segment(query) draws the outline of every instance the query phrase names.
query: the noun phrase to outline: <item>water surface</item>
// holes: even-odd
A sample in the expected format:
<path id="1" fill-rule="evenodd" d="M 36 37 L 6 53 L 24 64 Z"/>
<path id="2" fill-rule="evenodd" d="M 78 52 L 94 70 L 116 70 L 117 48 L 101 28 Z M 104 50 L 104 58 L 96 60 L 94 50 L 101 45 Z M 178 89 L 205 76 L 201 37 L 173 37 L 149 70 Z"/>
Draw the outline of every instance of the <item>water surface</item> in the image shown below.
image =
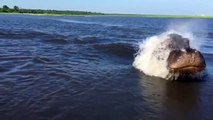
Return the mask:
<path id="1" fill-rule="evenodd" d="M 21 15 L 0 15 L 0 119 L 3 120 L 45 120 L 49 119 L 54 120 L 122 120 L 181 119 L 198 119 L 212 119 L 213 107 L 213 94 L 212 90 L 213 86 L 213 61 L 213 47 L 212 43 L 213 35 L 213 19 L 177 19 L 155 18 L 129 17 L 45 17 Z M 134 56 L 138 48 L 138 43 L 150 36 L 162 33 L 167 30 L 169 24 L 175 21 L 183 22 L 192 20 L 195 21 L 201 21 L 208 26 L 204 29 L 198 29 L 191 31 L 198 35 L 201 35 L 203 42 L 201 49 L 207 63 L 208 76 L 203 81 L 175 82 L 167 81 L 163 79 L 147 76 L 139 72 L 132 67 Z"/>

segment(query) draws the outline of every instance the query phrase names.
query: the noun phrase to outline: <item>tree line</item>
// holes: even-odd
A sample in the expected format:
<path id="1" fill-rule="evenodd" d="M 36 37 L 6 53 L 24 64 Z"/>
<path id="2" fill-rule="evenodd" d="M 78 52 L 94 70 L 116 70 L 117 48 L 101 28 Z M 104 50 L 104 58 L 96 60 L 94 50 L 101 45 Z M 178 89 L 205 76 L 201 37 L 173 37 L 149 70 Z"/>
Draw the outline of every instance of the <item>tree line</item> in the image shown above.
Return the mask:
<path id="1" fill-rule="evenodd" d="M 4 7 L 0 8 L 0 12 L 3 13 L 23 13 L 38 14 L 56 14 L 71 15 L 103 15 L 103 13 L 88 12 L 86 11 L 77 11 L 61 10 L 50 10 L 34 9 L 24 9 L 17 7 L 19 6 L 14 6 L 13 8 L 9 8 L 7 5 L 3 5 L 3 6 Z"/>

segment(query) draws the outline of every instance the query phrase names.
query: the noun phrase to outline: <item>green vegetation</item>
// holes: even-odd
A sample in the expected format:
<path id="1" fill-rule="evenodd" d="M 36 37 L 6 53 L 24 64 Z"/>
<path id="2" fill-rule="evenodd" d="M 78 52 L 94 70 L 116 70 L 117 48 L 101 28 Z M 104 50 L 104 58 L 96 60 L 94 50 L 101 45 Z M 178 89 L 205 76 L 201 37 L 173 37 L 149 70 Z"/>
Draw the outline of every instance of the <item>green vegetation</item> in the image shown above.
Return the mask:
<path id="1" fill-rule="evenodd" d="M 197 16 L 183 15 L 162 15 L 148 14 L 106 14 L 103 16 L 117 16 L 132 17 L 137 17 L 152 18 L 213 18 L 213 16 Z"/>
<path id="2" fill-rule="evenodd" d="M 12 8 L 10 8 L 6 5 L 5 5 L 1 8 L 0 9 L 0 13 L 20 13 L 24 14 L 25 12 L 25 14 L 40 15 L 53 15 L 53 16 L 57 15 L 61 16 L 59 15 L 105 15 L 102 13 L 89 12 L 83 11 L 77 11 L 61 10 L 49 10 L 33 9 L 24 9 L 17 7 L 19 6 L 15 6 Z"/>
<path id="3" fill-rule="evenodd" d="M 140 15 L 144 17 L 155 18 L 213 18 L 213 16 L 191 16 L 187 15 L 189 16 L 185 15 Z"/>
<path id="4" fill-rule="evenodd" d="M 79 11 L 61 10 L 50 10 L 32 9 L 26 9 L 20 8 L 17 6 L 12 7 L 14 8 L 10 8 L 6 5 L 5 5 L 1 8 L 0 9 L 0 13 L 9 14 L 26 14 L 42 16 L 88 16 L 116 16 L 133 17 L 139 17 L 156 18 L 213 18 L 213 16 L 195 16 L 177 15 L 162 15 L 144 14 L 108 14 L 92 12 L 83 11 Z"/>

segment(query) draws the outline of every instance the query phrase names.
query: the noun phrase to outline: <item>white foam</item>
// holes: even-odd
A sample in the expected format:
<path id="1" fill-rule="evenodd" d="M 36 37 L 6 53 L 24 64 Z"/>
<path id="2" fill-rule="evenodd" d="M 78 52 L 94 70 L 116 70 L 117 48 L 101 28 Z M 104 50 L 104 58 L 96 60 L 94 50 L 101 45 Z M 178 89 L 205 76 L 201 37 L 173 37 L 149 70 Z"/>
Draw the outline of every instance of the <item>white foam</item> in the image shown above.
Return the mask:
<path id="1" fill-rule="evenodd" d="M 188 38 L 190 40 L 190 44 L 194 42 L 195 38 L 192 33 L 188 32 L 183 33 L 175 31 L 176 30 L 171 30 L 169 31 L 168 31 L 159 35 L 156 35 L 148 38 L 141 43 L 139 43 L 139 50 L 137 54 L 133 63 L 133 66 L 142 72 L 143 72 L 148 75 L 153 76 L 164 78 L 169 78 L 173 77 L 177 78 L 179 75 L 177 74 L 171 75 L 167 67 L 167 59 L 171 50 L 172 49 L 168 49 L 168 45 L 167 43 L 171 42 L 168 35 L 171 34 L 178 34 L 184 37 L 184 38 Z M 194 48 L 197 48 L 198 50 L 199 46 L 198 46 Z"/>

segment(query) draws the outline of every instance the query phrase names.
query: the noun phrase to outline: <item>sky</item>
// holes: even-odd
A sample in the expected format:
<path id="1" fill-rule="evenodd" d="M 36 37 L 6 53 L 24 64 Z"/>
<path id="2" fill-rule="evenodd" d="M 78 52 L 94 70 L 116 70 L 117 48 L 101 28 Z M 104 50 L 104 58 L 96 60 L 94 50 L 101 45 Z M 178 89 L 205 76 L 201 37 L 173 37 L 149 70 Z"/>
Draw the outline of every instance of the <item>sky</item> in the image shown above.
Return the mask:
<path id="1" fill-rule="evenodd" d="M 1 0 L 0 5 L 0 6 L 7 5 L 12 8 L 15 4 L 16 5 L 22 8 L 41 9 L 45 9 L 64 10 L 69 10 L 88 11 L 95 12 L 110 13 L 114 13 L 135 14 L 151 14 L 172 15 L 213 15 L 213 0 Z"/>

